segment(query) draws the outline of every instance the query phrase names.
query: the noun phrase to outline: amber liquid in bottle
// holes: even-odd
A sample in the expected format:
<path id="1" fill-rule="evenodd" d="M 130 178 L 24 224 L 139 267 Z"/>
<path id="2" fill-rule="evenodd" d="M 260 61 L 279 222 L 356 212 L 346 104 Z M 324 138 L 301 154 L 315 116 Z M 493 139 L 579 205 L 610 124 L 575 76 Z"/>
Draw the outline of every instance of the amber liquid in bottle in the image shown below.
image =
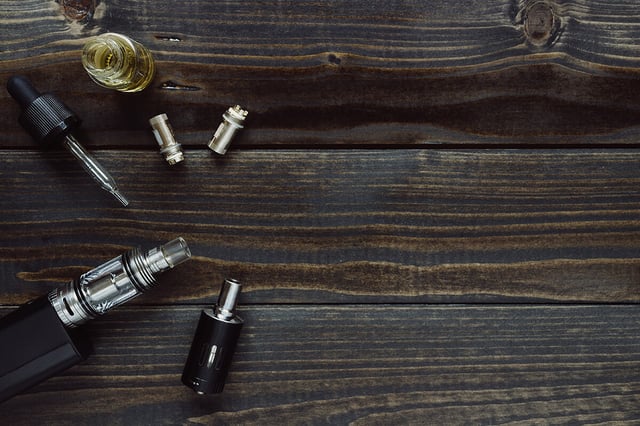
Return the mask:
<path id="1" fill-rule="evenodd" d="M 93 38 L 85 44 L 82 55 L 82 62 L 85 69 L 93 80 L 98 84 L 104 87 L 124 92 L 138 92 L 147 87 L 153 79 L 155 70 L 154 62 L 150 51 L 139 43 L 126 36 L 115 33 L 107 33 Z"/>

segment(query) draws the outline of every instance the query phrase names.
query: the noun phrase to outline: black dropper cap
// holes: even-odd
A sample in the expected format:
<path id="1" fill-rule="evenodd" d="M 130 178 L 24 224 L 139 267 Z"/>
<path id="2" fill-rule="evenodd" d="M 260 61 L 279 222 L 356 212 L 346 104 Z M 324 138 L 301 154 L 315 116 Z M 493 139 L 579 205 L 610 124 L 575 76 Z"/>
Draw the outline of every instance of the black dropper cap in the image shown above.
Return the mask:
<path id="1" fill-rule="evenodd" d="M 61 140 L 79 126 L 81 120 L 76 114 L 52 94 L 42 94 L 34 88 L 29 79 L 23 76 L 13 76 L 8 80 L 7 89 L 10 94 L 20 105 L 23 111 L 18 121 L 37 142 L 47 145 Z"/>

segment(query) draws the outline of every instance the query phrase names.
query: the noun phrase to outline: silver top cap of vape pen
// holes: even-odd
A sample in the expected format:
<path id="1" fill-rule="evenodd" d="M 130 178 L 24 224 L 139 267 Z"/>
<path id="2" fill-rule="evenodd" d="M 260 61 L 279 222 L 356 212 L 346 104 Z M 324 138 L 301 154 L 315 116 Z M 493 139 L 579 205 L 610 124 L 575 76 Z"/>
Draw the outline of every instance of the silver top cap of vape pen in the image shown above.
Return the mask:
<path id="1" fill-rule="evenodd" d="M 238 298 L 242 287 L 240 283 L 233 279 L 225 279 L 220 292 L 217 303 L 214 309 L 214 315 L 218 318 L 224 320 L 229 320 L 235 316 L 235 310 Z"/>

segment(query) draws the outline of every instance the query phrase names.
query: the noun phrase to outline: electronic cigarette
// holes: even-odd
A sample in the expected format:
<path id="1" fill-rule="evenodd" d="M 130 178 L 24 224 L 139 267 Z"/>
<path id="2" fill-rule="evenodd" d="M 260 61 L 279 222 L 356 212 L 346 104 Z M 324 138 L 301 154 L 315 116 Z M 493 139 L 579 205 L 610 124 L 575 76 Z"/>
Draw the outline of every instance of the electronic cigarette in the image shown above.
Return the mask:
<path id="1" fill-rule="evenodd" d="M 84 360 L 91 353 L 90 342 L 76 327 L 126 302 L 154 286 L 158 275 L 189 259 L 191 254 L 184 239 L 178 238 L 143 253 L 138 247 L 103 264 L 61 287 L 24 305 L 0 319 L 0 402 Z"/>
<path id="2" fill-rule="evenodd" d="M 222 392 L 243 323 L 242 319 L 234 313 L 241 287 L 240 283 L 232 279 L 228 279 L 224 282 L 216 305 L 212 308 L 202 310 L 182 376 L 182 382 L 199 394 L 209 394 Z"/>

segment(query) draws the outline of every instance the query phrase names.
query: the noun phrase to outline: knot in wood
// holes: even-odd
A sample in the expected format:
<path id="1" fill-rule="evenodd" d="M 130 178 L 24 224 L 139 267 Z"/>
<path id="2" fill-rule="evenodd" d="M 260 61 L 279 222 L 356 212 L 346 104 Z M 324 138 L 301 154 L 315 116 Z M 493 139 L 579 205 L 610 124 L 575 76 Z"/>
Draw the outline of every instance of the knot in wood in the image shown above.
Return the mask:
<path id="1" fill-rule="evenodd" d="M 85 21 L 91 19 L 95 10 L 96 5 L 94 0 L 58 0 L 62 10 L 63 14 L 69 19 L 73 21 Z"/>
<path id="2" fill-rule="evenodd" d="M 532 45 L 537 47 L 544 46 L 549 46 L 556 40 L 560 27 L 560 20 L 551 4 L 545 1 L 534 1 L 528 3 L 523 14 L 524 32 L 528 42 Z"/>

